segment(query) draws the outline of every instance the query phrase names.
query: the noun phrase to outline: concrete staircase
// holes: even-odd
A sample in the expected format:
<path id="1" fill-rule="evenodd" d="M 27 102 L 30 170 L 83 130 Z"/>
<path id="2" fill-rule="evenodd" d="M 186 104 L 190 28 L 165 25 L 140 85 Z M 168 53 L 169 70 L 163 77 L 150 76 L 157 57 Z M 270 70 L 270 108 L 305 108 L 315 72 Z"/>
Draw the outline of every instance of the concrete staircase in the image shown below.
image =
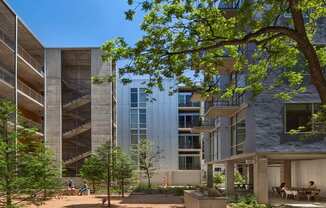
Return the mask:
<path id="1" fill-rule="evenodd" d="M 64 165 L 69 165 L 78 161 L 87 157 L 91 155 L 91 152 L 87 152 L 83 153 L 79 155 L 69 159 L 65 161 L 64 160 Z"/>
<path id="2" fill-rule="evenodd" d="M 87 104 L 90 103 L 91 99 L 91 96 L 89 95 L 85 95 L 83 96 L 78 98 L 67 103 L 63 105 L 63 110 L 67 111 L 71 111 L 82 106 Z"/>
<path id="3" fill-rule="evenodd" d="M 91 122 L 86 122 L 88 123 L 82 124 L 82 125 L 68 131 L 67 131 L 63 134 L 63 138 L 65 139 L 69 139 L 70 138 L 78 135 L 91 129 Z"/>

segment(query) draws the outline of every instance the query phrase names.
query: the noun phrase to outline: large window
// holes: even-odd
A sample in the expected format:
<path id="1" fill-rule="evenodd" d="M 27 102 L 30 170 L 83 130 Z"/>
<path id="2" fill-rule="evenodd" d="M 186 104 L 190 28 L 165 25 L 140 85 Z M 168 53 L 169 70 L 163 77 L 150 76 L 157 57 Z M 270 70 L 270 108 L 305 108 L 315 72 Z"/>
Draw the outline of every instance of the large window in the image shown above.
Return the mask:
<path id="1" fill-rule="evenodd" d="M 195 126 L 199 125 L 199 113 L 180 113 L 179 116 L 179 128 L 191 128 Z"/>
<path id="2" fill-rule="evenodd" d="M 132 144 L 137 144 L 141 138 L 146 138 L 146 132 L 147 124 L 146 126 L 147 121 L 146 106 L 146 99 L 147 101 L 145 90 L 144 88 L 131 88 L 130 93 L 130 129 L 131 127 L 130 134 L 131 135 L 130 142 Z"/>
<path id="3" fill-rule="evenodd" d="M 179 149 L 200 149 L 201 145 L 200 144 L 200 139 L 198 135 L 179 135 Z"/>
<path id="4" fill-rule="evenodd" d="M 244 145 L 246 137 L 246 124 L 244 116 L 244 112 L 241 112 L 235 116 L 231 118 L 231 154 L 233 155 L 240 154 L 244 152 Z"/>
<path id="5" fill-rule="evenodd" d="M 302 132 L 309 132 L 316 131 L 315 127 L 314 129 L 314 124 L 312 120 L 312 115 L 318 111 L 319 109 L 319 105 L 321 104 L 303 103 L 297 103 L 293 104 L 291 103 L 285 105 L 285 120 L 284 118 L 285 123 L 284 125 L 286 134 L 292 130 L 298 130 Z"/>
<path id="6" fill-rule="evenodd" d="M 192 93 L 186 92 L 182 92 L 178 93 L 179 108 L 180 107 L 198 107 L 200 106 L 200 102 L 192 102 L 191 99 Z"/>
<path id="7" fill-rule="evenodd" d="M 179 158 L 179 169 L 182 170 L 200 170 L 200 156 L 198 155 L 180 155 Z"/>

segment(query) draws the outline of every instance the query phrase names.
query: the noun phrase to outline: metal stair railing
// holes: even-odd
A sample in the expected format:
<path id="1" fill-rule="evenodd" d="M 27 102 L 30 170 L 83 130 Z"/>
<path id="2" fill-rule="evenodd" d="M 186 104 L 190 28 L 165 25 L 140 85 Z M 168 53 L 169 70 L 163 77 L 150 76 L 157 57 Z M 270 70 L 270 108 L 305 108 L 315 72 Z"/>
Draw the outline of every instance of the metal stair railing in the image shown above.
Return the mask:
<path id="1" fill-rule="evenodd" d="M 90 152 L 86 152 L 74 157 L 69 159 L 65 161 L 64 160 L 64 165 L 69 165 L 78 161 L 87 157 L 91 155 L 91 152 L 89 151 Z"/>

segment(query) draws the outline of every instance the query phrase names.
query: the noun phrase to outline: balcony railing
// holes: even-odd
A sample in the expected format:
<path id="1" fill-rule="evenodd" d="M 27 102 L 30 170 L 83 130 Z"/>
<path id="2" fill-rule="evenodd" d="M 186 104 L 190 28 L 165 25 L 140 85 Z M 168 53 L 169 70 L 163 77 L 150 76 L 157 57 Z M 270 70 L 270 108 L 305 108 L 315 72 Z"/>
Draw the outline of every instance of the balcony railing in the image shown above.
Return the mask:
<path id="1" fill-rule="evenodd" d="M 27 118 L 20 116 L 19 119 L 19 124 L 20 124 L 25 127 L 30 128 L 35 128 L 38 130 L 36 131 L 43 132 L 43 125 Z"/>
<path id="2" fill-rule="evenodd" d="M 206 102 L 206 111 L 211 107 L 228 107 L 237 106 L 241 105 L 244 101 L 244 95 L 234 95 L 234 96 L 226 100 L 223 100 L 218 98 L 214 98 Z"/>
<path id="3" fill-rule="evenodd" d="M 13 86 L 15 85 L 15 80 L 14 75 L 9 72 L 2 67 L 0 65 L 0 79 L 1 79 L 9 84 Z"/>
<path id="4" fill-rule="evenodd" d="M 182 144 L 179 144 L 179 149 L 200 149 L 201 147 L 199 143 L 197 144 L 193 143 L 189 144 L 191 143 L 186 143 Z"/>
<path id="5" fill-rule="evenodd" d="M 179 103 L 179 107 L 200 107 L 200 102 L 182 102 L 184 103 L 180 102 Z"/>
<path id="6" fill-rule="evenodd" d="M 20 56 L 32 66 L 40 73 L 43 75 L 44 73 L 42 64 L 41 64 L 26 51 L 23 47 L 19 46 L 18 48 L 18 52 Z"/>
<path id="7" fill-rule="evenodd" d="M 224 9 L 228 10 L 233 9 L 231 10 L 235 9 L 239 9 L 241 6 L 243 2 L 243 0 L 238 0 L 227 2 L 226 2 L 222 0 L 219 3 L 218 8 L 220 9 Z"/>
<path id="8" fill-rule="evenodd" d="M 13 50 L 14 50 L 15 46 L 14 40 L 13 42 L 12 40 L 0 27 L 0 39 L 6 44 Z"/>
<path id="9" fill-rule="evenodd" d="M 18 80 L 18 89 L 27 95 L 31 97 L 37 101 L 42 104 L 44 104 L 43 96 L 33 89 L 29 87 L 29 86 L 22 82 L 23 81 Z"/>

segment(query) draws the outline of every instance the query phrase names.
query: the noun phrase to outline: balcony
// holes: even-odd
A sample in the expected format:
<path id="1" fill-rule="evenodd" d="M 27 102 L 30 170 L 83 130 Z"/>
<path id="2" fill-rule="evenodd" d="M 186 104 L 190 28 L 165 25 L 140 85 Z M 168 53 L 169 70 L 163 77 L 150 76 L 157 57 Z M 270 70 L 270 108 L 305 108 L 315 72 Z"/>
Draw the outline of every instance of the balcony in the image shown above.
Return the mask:
<path id="1" fill-rule="evenodd" d="M 18 89 L 20 93 L 21 94 L 26 95 L 33 99 L 35 101 L 37 101 L 37 103 L 43 105 L 44 103 L 43 96 L 33 89 L 24 83 L 22 81 L 18 80 Z"/>
<path id="2" fill-rule="evenodd" d="M 24 62 L 18 62 L 22 65 L 24 65 L 25 63 L 26 66 L 31 68 L 36 71 L 39 75 L 43 77 L 44 75 L 44 68 L 42 64 L 40 63 L 27 52 L 23 47 L 19 46 L 18 49 L 18 57 Z"/>
<path id="3" fill-rule="evenodd" d="M 244 101 L 244 96 L 242 95 L 237 95 L 227 100 L 214 99 L 210 99 L 212 100 L 206 102 L 206 108 L 207 110 L 205 115 L 209 118 L 224 117 L 230 117 L 240 110 L 240 107 L 241 105 Z"/>
<path id="4" fill-rule="evenodd" d="M 234 0 L 230 2 L 226 2 L 222 0 L 220 0 L 218 4 L 218 8 L 224 11 L 224 13 L 225 17 L 229 18 L 235 16 L 237 10 L 239 10 L 244 1 L 245 0 Z"/>
<path id="5" fill-rule="evenodd" d="M 24 126 L 26 128 L 32 128 L 36 129 L 36 133 L 39 135 L 43 135 L 43 125 L 32 120 L 22 116 L 20 116 L 19 119 L 19 125 Z"/>
<path id="6" fill-rule="evenodd" d="M 5 44 L 6 46 L 12 50 L 14 50 L 15 46 L 15 42 L 0 28 L 0 38 L 1 42 Z"/>
<path id="7" fill-rule="evenodd" d="M 194 133 L 208 133 L 212 132 L 215 128 L 215 124 L 214 119 L 202 118 L 200 121 L 198 126 L 195 126 L 191 128 L 191 132 Z"/>

